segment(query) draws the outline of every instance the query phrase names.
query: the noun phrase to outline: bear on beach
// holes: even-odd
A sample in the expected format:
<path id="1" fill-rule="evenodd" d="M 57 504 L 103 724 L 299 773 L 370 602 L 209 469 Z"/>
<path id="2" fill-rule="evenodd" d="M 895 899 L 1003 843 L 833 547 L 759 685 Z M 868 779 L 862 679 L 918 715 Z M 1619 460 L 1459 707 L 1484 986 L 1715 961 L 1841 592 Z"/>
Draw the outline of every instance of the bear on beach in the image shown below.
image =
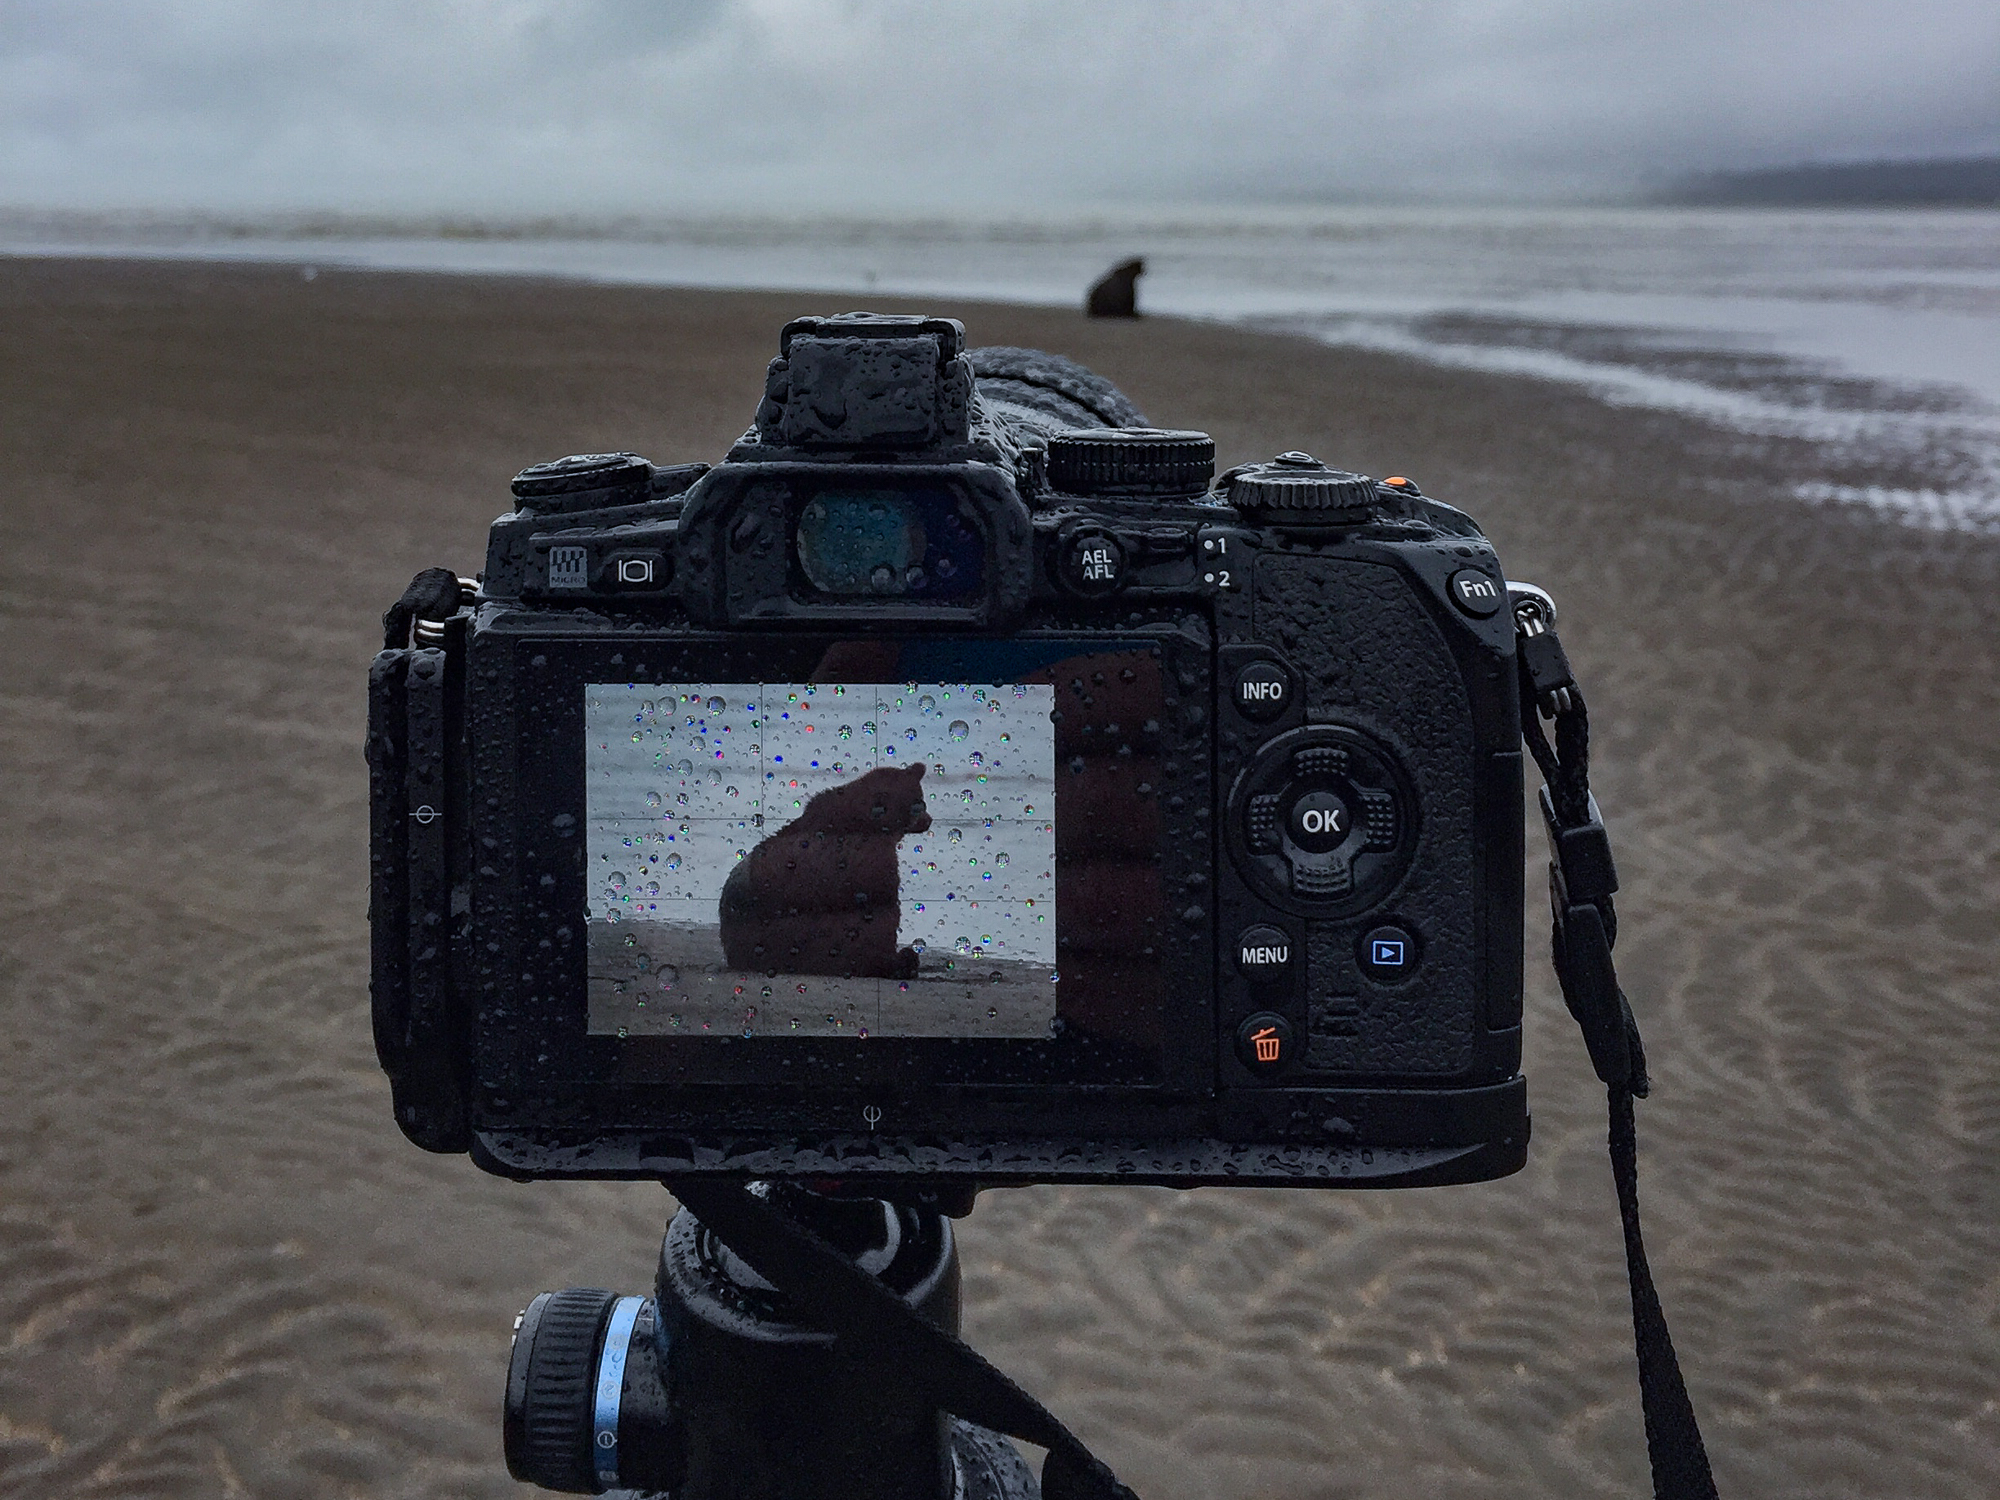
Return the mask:
<path id="1" fill-rule="evenodd" d="M 731 969 L 907 979 L 917 972 L 917 954 L 896 944 L 900 915 L 897 843 L 904 835 L 924 832 L 932 825 L 920 784 L 927 767 L 920 762 L 906 767 L 880 768 L 813 796 L 796 819 L 753 847 L 725 881 L 719 903 L 720 936 Z"/>

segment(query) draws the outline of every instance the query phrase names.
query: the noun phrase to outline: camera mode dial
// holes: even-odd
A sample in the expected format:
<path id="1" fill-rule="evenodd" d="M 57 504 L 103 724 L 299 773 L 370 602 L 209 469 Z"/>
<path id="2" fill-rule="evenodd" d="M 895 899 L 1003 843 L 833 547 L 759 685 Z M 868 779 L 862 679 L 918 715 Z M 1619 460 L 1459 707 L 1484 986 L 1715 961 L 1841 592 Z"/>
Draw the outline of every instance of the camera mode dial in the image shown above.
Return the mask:
<path id="1" fill-rule="evenodd" d="M 574 455 L 524 468 L 512 481 L 511 490 L 515 498 L 537 512 L 562 512 L 646 500 L 655 468 L 647 459 L 629 452 Z"/>
<path id="2" fill-rule="evenodd" d="M 1329 468 L 1307 453 L 1293 452 L 1283 453 L 1270 463 L 1243 466 L 1224 475 L 1220 488 L 1230 503 L 1251 519 L 1279 521 L 1314 521 L 1335 519 L 1336 513 L 1357 511 L 1373 504 L 1377 498 L 1375 482 L 1365 476 Z"/>
<path id="3" fill-rule="evenodd" d="M 1148 428 L 1085 428 L 1056 433 L 1047 441 L 1047 479 L 1052 490 L 1071 495 L 1117 497 L 1197 495 L 1206 490 L 1214 472 L 1214 442 L 1206 433 Z"/>

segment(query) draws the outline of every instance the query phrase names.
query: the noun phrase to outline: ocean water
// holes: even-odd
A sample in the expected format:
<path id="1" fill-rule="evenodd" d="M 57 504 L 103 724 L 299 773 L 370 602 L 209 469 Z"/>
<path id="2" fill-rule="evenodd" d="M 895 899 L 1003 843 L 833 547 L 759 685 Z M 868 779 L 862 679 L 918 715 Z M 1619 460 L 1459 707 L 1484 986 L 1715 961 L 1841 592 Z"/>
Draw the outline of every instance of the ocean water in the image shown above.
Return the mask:
<path id="1" fill-rule="evenodd" d="M 858 302 L 883 294 L 1071 305 L 1104 268 L 1132 254 L 1146 258 L 1140 305 L 1152 313 L 1253 324 L 1426 360 L 1582 385 L 1612 403 L 1687 411 L 1750 433 L 1810 437 L 1827 456 L 1829 476 L 1799 474 L 1792 494 L 1809 503 L 1861 506 L 1918 527 L 2000 533 L 2000 211 L 1519 210 L 1342 208 L 1287 212 L 1089 215 L 1045 220 L 651 219 L 501 222 L 151 219 L 0 215 L 0 254 L 159 255 L 420 270 L 549 275 L 638 284 L 797 290 Z M 1858 485 L 1828 477 L 1859 455 L 1884 480 Z"/>

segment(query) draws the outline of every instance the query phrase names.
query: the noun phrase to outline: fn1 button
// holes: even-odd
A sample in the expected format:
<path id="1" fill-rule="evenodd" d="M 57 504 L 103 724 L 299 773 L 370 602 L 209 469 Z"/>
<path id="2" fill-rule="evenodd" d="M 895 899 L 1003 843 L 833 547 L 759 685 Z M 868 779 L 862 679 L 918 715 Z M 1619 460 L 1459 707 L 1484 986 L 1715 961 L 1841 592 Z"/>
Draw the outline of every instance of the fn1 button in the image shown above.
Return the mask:
<path id="1" fill-rule="evenodd" d="M 1454 604 L 1464 613 L 1476 618 L 1489 618 L 1498 612 L 1506 601 L 1506 590 L 1489 575 L 1476 569 L 1465 568 L 1454 572 L 1448 580 L 1447 589 Z"/>
<path id="2" fill-rule="evenodd" d="M 1236 1047 L 1239 1058 L 1248 1067 L 1260 1072 L 1275 1072 L 1292 1060 L 1293 1032 L 1291 1025 L 1283 1017 L 1271 1012 L 1259 1012 L 1244 1020 L 1237 1029 Z"/>
<path id="3" fill-rule="evenodd" d="M 1275 662 L 1258 661 L 1246 665 L 1237 675 L 1234 690 L 1235 705 L 1239 713 L 1253 721 L 1264 722 L 1277 718 L 1288 706 L 1293 693 L 1290 674 Z"/>
<path id="4" fill-rule="evenodd" d="M 1293 957 L 1291 939 L 1284 931 L 1268 925 L 1259 925 L 1245 929 L 1238 937 L 1236 947 L 1236 965 L 1243 976 L 1253 983 L 1269 983 L 1281 980 L 1290 972 Z"/>

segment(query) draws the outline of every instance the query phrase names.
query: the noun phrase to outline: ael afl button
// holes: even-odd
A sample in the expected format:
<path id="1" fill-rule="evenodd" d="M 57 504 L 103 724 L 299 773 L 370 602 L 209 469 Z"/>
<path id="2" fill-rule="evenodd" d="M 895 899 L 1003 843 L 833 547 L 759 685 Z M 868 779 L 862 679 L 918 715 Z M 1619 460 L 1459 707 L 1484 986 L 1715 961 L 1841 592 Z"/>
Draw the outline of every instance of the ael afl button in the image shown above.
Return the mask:
<path id="1" fill-rule="evenodd" d="M 1236 1049 L 1239 1057 L 1246 1066 L 1261 1072 L 1275 1072 L 1292 1060 L 1293 1030 L 1289 1022 L 1279 1015 L 1269 1012 L 1260 1012 L 1249 1017 L 1239 1025 L 1236 1035 Z"/>
<path id="2" fill-rule="evenodd" d="M 1246 665 L 1237 675 L 1234 687 L 1234 701 L 1237 709 L 1244 717 L 1260 722 L 1272 720 L 1284 712 L 1292 697 L 1291 675 L 1281 666 L 1272 661 L 1258 661 Z"/>
<path id="3" fill-rule="evenodd" d="M 1500 610 L 1507 597 L 1504 586 L 1485 573 L 1475 569 L 1465 568 L 1454 572 L 1448 581 L 1448 591 L 1453 602 L 1463 613 L 1476 618 L 1489 618 Z"/>
<path id="4" fill-rule="evenodd" d="M 1103 532 L 1089 531 L 1073 535 L 1062 544 L 1059 567 L 1062 583 L 1073 592 L 1087 596 L 1102 596 L 1115 591 L 1123 581 L 1125 561 L 1123 549 L 1115 538 Z"/>
<path id="5" fill-rule="evenodd" d="M 1274 926 L 1259 925 L 1245 929 L 1238 937 L 1235 950 L 1237 967 L 1244 977 L 1254 983 L 1267 983 L 1283 979 L 1289 974 L 1292 962 L 1292 944 L 1288 934 Z"/>

